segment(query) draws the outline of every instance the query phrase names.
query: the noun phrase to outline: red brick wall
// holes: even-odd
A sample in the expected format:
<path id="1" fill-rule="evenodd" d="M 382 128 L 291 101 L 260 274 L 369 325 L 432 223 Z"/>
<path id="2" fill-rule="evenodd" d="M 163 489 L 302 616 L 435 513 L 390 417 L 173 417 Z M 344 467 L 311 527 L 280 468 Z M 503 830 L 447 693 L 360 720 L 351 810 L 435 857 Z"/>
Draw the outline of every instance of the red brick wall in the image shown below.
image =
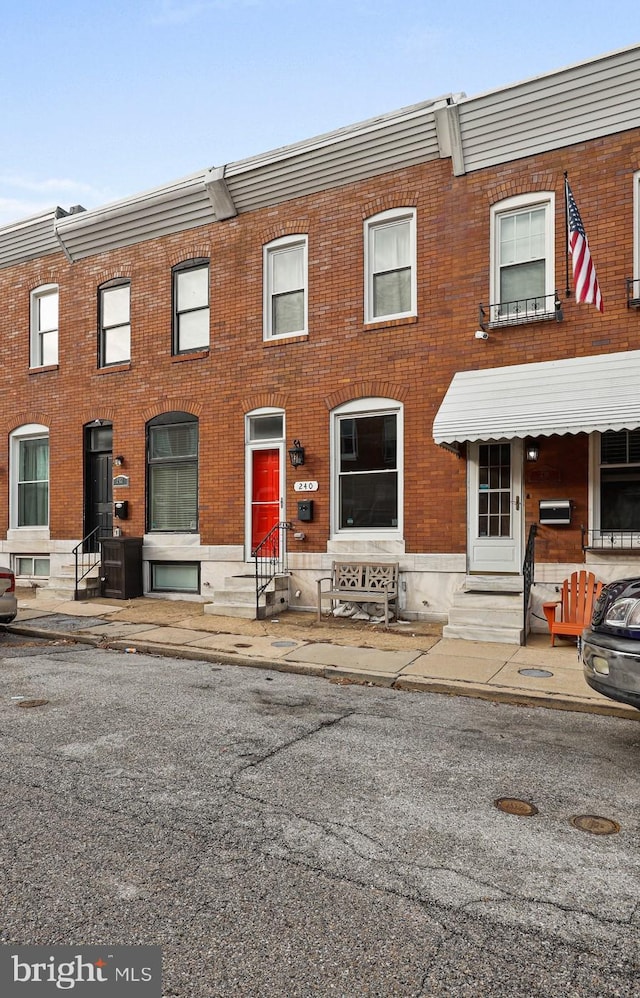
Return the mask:
<path id="1" fill-rule="evenodd" d="M 200 417 L 200 531 L 203 544 L 242 544 L 244 537 L 244 412 L 259 405 L 276 404 L 286 409 L 287 443 L 299 436 L 307 452 L 304 477 L 319 480 L 314 522 L 305 526 L 307 551 L 325 550 L 329 531 L 329 410 L 341 401 L 372 394 L 399 398 L 405 405 L 405 535 L 407 552 L 463 552 L 466 545 L 466 462 L 433 445 L 432 420 L 456 370 L 490 367 L 637 348 L 640 337 L 640 315 L 626 308 L 624 279 L 632 272 L 632 175 L 638 167 L 638 137 L 635 131 L 456 178 L 448 160 L 440 160 L 176 235 L 103 254 L 72 264 L 60 254 L 0 271 L 2 430 L 5 446 L 10 430 L 27 421 L 48 424 L 51 432 L 51 537 L 81 537 L 83 510 L 82 426 L 97 416 L 113 420 L 113 451 L 126 457 L 124 472 L 130 475 L 128 535 L 144 532 L 145 421 L 163 410 L 184 409 Z M 563 173 L 567 170 L 585 223 L 605 302 L 605 314 L 563 298 L 565 320 L 495 330 L 486 342 L 475 341 L 478 303 L 489 301 L 490 204 L 533 189 L 556 191 L 556 286 L 562 291 L 565 281 Z M 363 219 L 384 209 L 408 205 L 417 207 L 418 267 L 418 320 L 363 326 Z M 309 234 L 309 336 L 264 344 L 262 338 L 262 245 L 279 235 L 301 232 Z M 547 480 L 526 480 L 526 518 L 536 518 L 538 498 L 569 497 L 575 501 L 574 528 L 542 531 L 545 558 L 575 561 L 579 554 L 579 524 L 587 518 L 587 439 L 567 437 L 543 441 L 538 469 L 548 469 Z M 211 258 L 211 347 L 203 355 L 171 357 L 171 266 L 199 255 Z M 131 277 L 132 364 L 113 370 L 96 370 L 97 285 L 118 275 Z M 47 281 L 60 284 L 59 369 L 29 373 L 29 291 Z M 7 472 L 0 498 L 0 530 L 8 528 Z M 294 472 L 288 468 L 288 516 L 295 514 Z"/>

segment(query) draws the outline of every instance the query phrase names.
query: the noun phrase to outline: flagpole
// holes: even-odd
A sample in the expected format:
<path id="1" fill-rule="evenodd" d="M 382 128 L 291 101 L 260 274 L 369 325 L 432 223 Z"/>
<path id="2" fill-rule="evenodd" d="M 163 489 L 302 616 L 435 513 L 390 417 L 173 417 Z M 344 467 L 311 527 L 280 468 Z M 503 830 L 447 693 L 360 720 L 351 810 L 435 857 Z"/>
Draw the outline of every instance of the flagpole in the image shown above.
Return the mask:
<path id="1" fill-rule="evenodd" d="M 565 212 L 565 291 L 566 297 L 570 298 L 569 269 L 569 224 L 568 203 L 567 192 L 568 174 L 566 170 L 564 173 L 564 190 Z"/>

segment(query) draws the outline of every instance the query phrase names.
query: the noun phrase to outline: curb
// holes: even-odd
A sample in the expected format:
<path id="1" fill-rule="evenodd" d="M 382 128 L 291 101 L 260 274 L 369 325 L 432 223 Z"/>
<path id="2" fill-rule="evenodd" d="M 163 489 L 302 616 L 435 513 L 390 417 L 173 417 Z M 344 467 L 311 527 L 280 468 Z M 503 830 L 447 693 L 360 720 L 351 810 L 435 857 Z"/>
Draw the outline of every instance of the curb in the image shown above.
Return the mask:
<path id="1" fill-rule="evenodd" d="M 636 722 L 640 721 L 640 711 L 617 704 L 593 704 L 566 696 L 468 684 L 462 680 L 455 682 L 427 678 L 395 677 L 387 674 L 350 671 L 344 668 L 279 659 L 273 660 L 214 650 L 116 638 L 106 641 L 99 636 L 34 627 L 23 624 L 8 624 L 4 630 L 20 635 L 87 645 L 125 653 L 131 648 L 135 653 L 159 657 L 172 657 L 192 661 L 212 662 L 249 668 L 310 676 L 341 684 L 373 686 L 408 692 L 418 692 L 470 698 L 522 707 L 551 709 L 615 717 Z"/>

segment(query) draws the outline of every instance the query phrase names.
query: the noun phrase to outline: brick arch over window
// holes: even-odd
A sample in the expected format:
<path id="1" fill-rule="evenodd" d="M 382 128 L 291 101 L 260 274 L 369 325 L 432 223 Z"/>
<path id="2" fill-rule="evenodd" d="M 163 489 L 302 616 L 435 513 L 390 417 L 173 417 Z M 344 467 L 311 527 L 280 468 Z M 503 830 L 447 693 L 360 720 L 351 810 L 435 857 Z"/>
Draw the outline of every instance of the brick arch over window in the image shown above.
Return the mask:
<path id="1" fill-rule="evenodd" d="M 519 178 L 508 179 L 498 184 L 488 186 L 485 191 L 485 195 L 490 206 L 515 196 L 556 190 L 562 183 L 563 178 L 561 174 L 549 171 L 531 174 L 526 180 Z"/>
<path id="2" fill-rule="evenodd" d="M 264 392 L 253 396 L 245 397 L 242 401 L 242 407 L 245 414 L 257 409 L 268 408 L 273 408 L 285 410 L 288 402 L 288 396 L 282 393 L 272 392 Z"/>
<path id="3" fill-rule="evenodd" d="M 286 236 L 302 235 L 307 233 L 309 229 L 309 217 L 300 217 L 281 222 L 276 223 L 263 230 L 257 234 L 257 238 L 262 245 L 269 243 L 276 239 Z"/>
<path id="4" fill-rule="evenodd" d="M 194 243 L 190 245 L 182 245 L 180 249 L 167 254 L 167 260 L 170 267 L 172 268 L 192 260 L 207 259 L 211 259 L 211 243 L 203 242 L 201 243 Z"/>
<path id="5" fill-rule="evenodd" d="M 103 285 L 115 280 L 127 280 L 131 281 L 134 277 L 135 269 L 131 264 L 124 266 L 120 266 L 116 269 L 105 269 L 99 272 L 96 276 L 96 285 L 99 289 Z"/>
<path id="6" fill-rule="evenodd" d="M 39 410 L 25 410 L 14 415 L 14 422 L 9 429 L 9 434 L 25 425 L 36 424 L 51 427 L 51 416 L 43 411 Z"/>
<path id="7" fill-rule="evenodd" d="M 83 426 L 97 419 L 112 423 L 116 420 L 118 413 L 115 407 L 102 407 L 97 411 L 95 405 L 91 406 L 85 406 L 81 413 L 81 421 Z"/>
<path id="8" fill-rule="evenodd" d="M 385 211 L 404 208 L 417 207 L 419 200 L 419 194 L 415 191 L 402 191 L 386 195 L 382 195 L 365 203 L 362 209 L 362 219 L 365 220 L 370 217 Z"/>
<path id="9" fill-rule="evenodd" d="M 198 418 L 201 416 L 203 407 L 201 403 L 195 402 L 191 399 L 181 398 L 172 398 L 170 399 L 162 399 L 153 405 L 143 410 L 141 414 L 142 419 L 145 423 L 156 417 L 169 412 L 176 412 L 180 411 L 188 413 Z"/>
<path id="10" fill-rule="evenodd" d="M 329 395 L 324 398 L 325 407 L 330 411 L 347 402 L 364 398 L 377 397 L 394 399 L 399 402 L 404 402 L 408 396 L 410 390 L 407 386 L 381 381 L 370 381 L 348 385 Z"/>

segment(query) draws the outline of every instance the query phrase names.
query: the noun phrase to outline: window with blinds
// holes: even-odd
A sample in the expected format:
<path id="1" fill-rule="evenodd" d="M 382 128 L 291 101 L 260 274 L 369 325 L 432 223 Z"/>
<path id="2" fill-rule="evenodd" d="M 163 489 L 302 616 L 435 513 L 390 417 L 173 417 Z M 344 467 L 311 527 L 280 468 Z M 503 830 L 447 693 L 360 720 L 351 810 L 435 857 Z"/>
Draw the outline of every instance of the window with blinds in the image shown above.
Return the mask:
<path id="1" fill-rule="evenodd" d="M 148 530 L 153 531 L 180 532 L 195 532 L 198 528 L 198 420 L 187 413 L 174 412 L 158 417 L 149 424 L 148 431 Z"/>

